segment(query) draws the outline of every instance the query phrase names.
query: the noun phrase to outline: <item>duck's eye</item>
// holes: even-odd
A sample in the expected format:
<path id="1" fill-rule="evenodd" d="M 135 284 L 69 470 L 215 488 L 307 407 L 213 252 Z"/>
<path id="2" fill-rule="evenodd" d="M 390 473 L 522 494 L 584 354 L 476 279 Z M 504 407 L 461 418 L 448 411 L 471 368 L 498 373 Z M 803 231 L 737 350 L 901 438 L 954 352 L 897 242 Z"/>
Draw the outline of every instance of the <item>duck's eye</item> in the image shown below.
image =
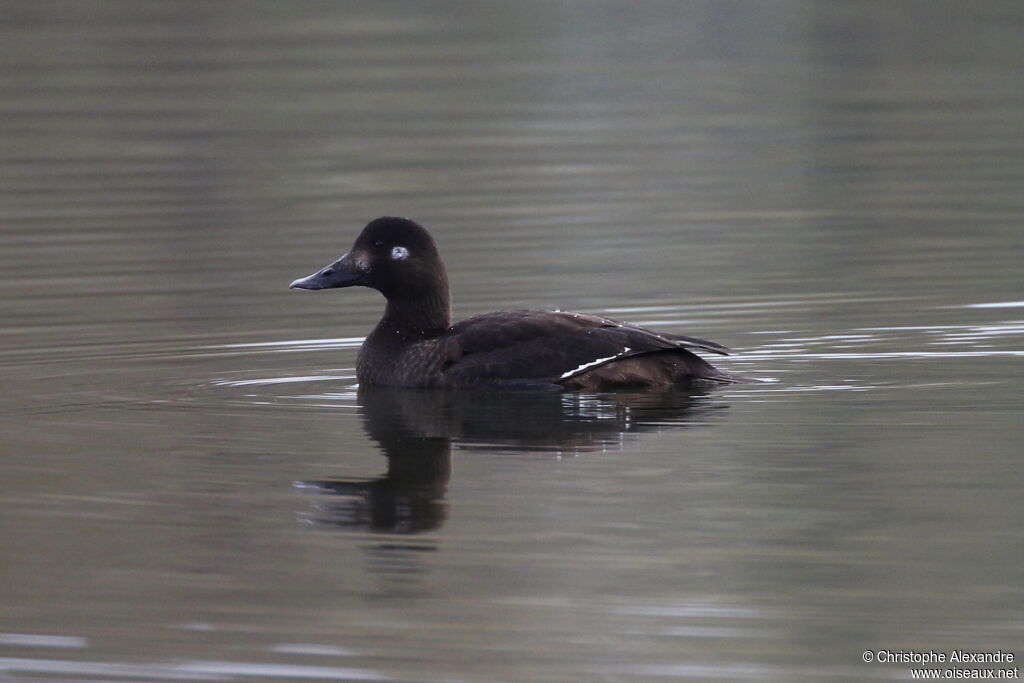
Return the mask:
<path id="1" fill-rule="evenodd" d="M 384 245 L 384 241 L 380 240 L 376 240 L 374 244 L 375 247 L 380 247 Z"/>
<path id="2" fill-rule="evenodd" d="M 406 259 L 409 255 L 408 249 L 402 246 L 394 246 L 391 251 L 391 258 L 394 260 L 401 260 Z"/>

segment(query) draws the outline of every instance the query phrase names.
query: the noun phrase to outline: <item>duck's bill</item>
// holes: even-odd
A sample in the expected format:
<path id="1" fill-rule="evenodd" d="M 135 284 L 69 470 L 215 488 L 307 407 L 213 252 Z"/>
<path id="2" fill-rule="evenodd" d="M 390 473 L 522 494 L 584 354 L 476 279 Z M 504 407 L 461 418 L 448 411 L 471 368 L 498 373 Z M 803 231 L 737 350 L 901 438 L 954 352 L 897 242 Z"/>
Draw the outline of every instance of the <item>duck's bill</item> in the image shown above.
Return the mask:
<path id="1" fill-rule="evenodd" d="M 290 284 L 288 288 L 294 288 L 312 290 L 347 287 L 362 284 L 364 275 L 350 267 L 346 262 L 346 258 L 344 257 L 317 272 L 304 278 L 297 279 Z"/>

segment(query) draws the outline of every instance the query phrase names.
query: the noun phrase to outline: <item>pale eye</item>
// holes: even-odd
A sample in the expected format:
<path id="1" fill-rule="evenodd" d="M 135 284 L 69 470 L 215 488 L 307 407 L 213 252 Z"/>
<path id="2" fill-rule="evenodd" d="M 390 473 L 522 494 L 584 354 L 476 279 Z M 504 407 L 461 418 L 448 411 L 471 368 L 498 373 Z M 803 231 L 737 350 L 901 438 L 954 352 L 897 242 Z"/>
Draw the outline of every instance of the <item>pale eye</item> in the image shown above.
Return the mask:
<path id="1" fill-rule="evenodd" d="M 394 260 L 401 260 L 406 259 L 409 255 L 409 251 L 405 247 L 401 246 L 394 246 L 391 252 L 391 258 Z"/>

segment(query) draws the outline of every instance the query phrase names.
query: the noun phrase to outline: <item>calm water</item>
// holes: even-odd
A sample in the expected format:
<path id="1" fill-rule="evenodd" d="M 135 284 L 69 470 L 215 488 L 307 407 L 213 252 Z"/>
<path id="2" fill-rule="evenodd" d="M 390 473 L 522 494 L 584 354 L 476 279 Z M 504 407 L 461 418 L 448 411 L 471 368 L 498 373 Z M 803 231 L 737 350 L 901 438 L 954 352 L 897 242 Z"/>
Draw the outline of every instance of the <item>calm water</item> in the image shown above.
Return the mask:
<path id="1" fill-rule="evenodd" d="M 563 3 L 6 2 L 0 27 L 0 439 L 0 681 L 527 680 L 531 681 L 908 679 L 910 666 L 862 663 L 863 650 L 1008 650 L 1024 658 L 1024 475 L 1021 468 L 1024 337 L 1024 9 L 1019 2 L 961 3 Z M 722 367 L 768 380 L 760 384 L 653 395 L 514 395 L 356 390 L 355 351 L 383 308 L 374 291 L 288 292 L 287 283 L 340 255 L 366 221 L 380 214 L 410 215 L 433 229 L 449 267 L 458 317 L 503 307 L 562 307 L 714 339 L 738 350 Z"/>

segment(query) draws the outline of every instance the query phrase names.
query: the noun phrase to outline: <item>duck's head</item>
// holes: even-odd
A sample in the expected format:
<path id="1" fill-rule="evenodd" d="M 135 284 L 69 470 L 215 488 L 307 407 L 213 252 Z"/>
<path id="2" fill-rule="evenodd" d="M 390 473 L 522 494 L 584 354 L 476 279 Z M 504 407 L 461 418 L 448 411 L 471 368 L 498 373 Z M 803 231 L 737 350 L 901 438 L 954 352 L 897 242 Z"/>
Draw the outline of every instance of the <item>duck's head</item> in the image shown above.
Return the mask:
<path id="1" fill-rule="evenodd" d="M 381 217 L 370 222 L 362 231 L 349 251 L 336 261 L 309 276 L 291 282 L 290 288 L 315 290 L 356 286 L 365 286 L 378 290 L 388 298 L 414 299 L 426 295 L 436 296 L 441 291 L 446 298 L 448 289 L 446 272 L 434 241 L 424 228 L 410 219 L 395 217 Z"/>

